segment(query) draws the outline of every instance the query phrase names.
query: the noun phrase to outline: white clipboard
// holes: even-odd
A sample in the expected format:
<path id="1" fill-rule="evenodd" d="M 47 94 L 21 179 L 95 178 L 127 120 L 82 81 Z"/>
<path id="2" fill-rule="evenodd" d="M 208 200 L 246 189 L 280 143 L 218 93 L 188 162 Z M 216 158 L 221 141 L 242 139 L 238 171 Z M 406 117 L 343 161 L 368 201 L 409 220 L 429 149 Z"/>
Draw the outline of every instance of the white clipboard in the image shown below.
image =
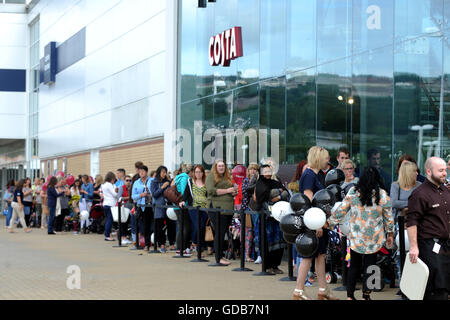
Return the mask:
<path id="1" fill-rule="evenodd" d="M 429 274 L 429 269 L 425 263 L 421 259 L 417 258 L 417 263 L 414 264 L 410 262 L 409 251 L 406 256 L 405 262 L 401 278 L 400 287 L 401 291 L 411 300 L 423 300 L 424 295 L 428 280 Z"/>

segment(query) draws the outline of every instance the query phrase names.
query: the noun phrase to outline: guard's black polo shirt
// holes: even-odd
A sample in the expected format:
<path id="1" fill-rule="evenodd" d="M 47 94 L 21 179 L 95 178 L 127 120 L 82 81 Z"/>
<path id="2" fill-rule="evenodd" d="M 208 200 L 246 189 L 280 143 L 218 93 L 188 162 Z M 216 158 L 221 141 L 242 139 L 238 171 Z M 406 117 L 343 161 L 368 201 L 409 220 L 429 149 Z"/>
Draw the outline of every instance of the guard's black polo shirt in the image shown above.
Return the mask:
<path id="1" fill-rule="evenodd" d="M 426 181 L 413 191 L 408 200 L 408 211 L 406 217 L 406 227 L 417 226 L 417 235 L 418 239 L 431 239 L 435 238 L 443 240 L 449 239 L 450 229 L 450 190 L 443 185 L 438 187 L 427 179 Z"/>

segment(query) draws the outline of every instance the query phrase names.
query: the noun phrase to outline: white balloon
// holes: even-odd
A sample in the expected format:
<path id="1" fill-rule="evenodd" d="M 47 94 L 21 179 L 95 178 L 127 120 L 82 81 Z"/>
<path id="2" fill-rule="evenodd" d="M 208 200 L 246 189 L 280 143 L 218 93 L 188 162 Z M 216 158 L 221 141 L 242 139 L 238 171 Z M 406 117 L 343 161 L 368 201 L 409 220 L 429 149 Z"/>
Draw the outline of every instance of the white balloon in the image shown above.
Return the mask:
<path id="1" fill-rule="evenodd" d="M 87 210 L 83 210 L 82 212 L 81 210 L 80 217 L 83 222 L 84 221 L 89 219 L 89 212 Z"/>
<path id="2" fill-rule="evenodd" d="M 177 218 L 174 208 L 168 208 L 166 212 L 168 218 L 175 221 L 177 220 Z"/>
<path id="3" fill-rule="evenodd" d="M 151 236 L 151 243 L 154 243 L 154 233 L 152 233 Z"/>
<path id="4" fill-rule="evenodd" d="M 283 201 L 277 201 L 272 207 L 272 209 L 271 214 L 273 218 L 279 222 L 281 221 L 282 217 L 289 214 L 294 213 L 289 202 Z"/>
<path id="5" fill-rule="evenodd" d="M 410 247 L 408 236 L 407 230 L 404 230 L 405 238 L 405 251 L 409 251 Z M 395 241 L 396 244 L 399 250 L 400 250 L 400 245 L 399 234 L 397 234 Z"/>
<path id="6" fill-rule="evenodd" d="M 326 221 L 326 215 L 322 209 L 314 207 L 309 209 L 305 212 L 303 219 L 306 226 L 308 228 L 311 230 L 317 230 L 321 229 L 324 225 Z"/>

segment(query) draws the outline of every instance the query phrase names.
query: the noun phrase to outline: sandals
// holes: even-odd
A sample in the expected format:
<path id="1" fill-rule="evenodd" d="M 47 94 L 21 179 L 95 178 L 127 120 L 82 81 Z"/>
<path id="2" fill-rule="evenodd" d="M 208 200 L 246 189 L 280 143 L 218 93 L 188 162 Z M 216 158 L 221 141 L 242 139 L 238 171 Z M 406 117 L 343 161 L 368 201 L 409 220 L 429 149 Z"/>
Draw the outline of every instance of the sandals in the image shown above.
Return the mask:
<path id="1" fill-rule="evenodd" d="M 294 289 L 293 295 L 293 299 L 296 300 L 313 300 L 305 294 L 304 290 Z"/>
<path id="2" fill-rule="evenodd" d="M 220 263 L 226 265 L 230 265 L 231 263 L 231 262 L 224 258 L 222 258 L 221 260 L 220 258 Z"/>
<path id="3" fill-rule="evenodd" d="M 331 295 L 329 287 L 324 290 L 323 288 L 319 288 L 318 296 L 318 300 L 340 300 L 332 295 Z"/>
<path id="4" fill-rule="evenodd" d="M 255 261 L 251 258 L 247 258 L 246 257 L 245 262 L 253 262 Z"/>

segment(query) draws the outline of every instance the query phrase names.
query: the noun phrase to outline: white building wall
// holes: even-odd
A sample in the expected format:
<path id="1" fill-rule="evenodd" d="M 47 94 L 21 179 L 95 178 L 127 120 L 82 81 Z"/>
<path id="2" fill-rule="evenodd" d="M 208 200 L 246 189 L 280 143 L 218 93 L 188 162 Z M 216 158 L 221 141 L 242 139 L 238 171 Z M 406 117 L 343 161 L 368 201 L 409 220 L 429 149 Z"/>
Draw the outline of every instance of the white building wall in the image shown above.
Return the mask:
<path id="1" fill-rule="evenodd" d="M 23 13 L 4 13 L 0 12 L 0 69 L 27 69 L 27 15 Z M 26 118 L 27 96 L 27 92 L 0 92 L 0 139 L 25 139 L 26 135 Z"/>
<path id="2" fill-rule="evenodd" d="M 89 150 L 156 137 L 165 137 L 165 143 L 172 143 L 166 137 L 175 127 L 175 123 L 172 119 L 176 109 L 175 88 L 167 85 L 168 81 L 176 83 L 176 72 L 168 72 L 167 57 L 176 57 L 176 52 L 167 52 L 175 49 L 172 44 L 167 47 L 166 38 L 173 40 L 176 35 L 167 34 L 167 15 L 174 16 L 167 12 L 167 2 L 173 11 L 175 0 L 41 0 L 29 16 L 29 22 L 40 13 L 40 31 L 41 57 L 43 57 L 45 45 L 51 41 L 57 41 L 57 45 L 65 41 L 86 26 L 86 57 L 68 68 L 57 74 L 55 84 L 51 86 L 41 85 L 39 99 L 39 125 L 40 157 L 43 158 Z"/>

